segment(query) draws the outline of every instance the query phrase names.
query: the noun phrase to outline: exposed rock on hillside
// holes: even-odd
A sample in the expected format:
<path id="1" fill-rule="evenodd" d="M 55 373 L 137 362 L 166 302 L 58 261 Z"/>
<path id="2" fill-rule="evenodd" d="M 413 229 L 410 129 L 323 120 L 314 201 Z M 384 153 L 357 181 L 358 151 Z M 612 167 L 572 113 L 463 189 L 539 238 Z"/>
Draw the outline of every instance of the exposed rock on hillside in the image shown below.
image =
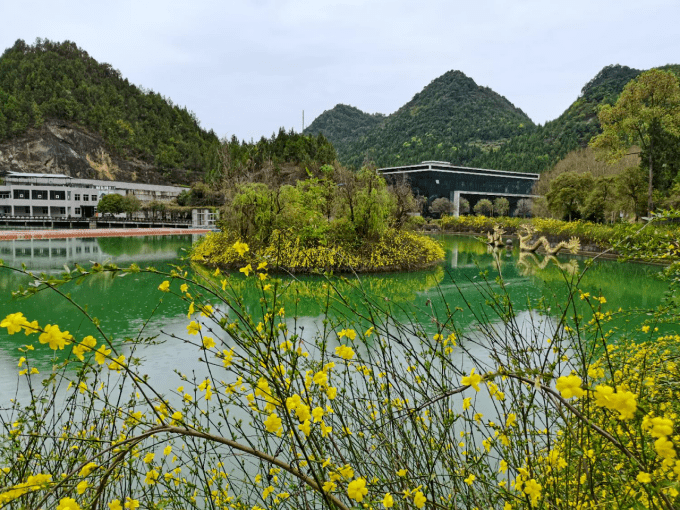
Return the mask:
<path id="1" fill-rule="evenodd" d="M 161 172 L 151 165 L 137 160 L 126 160 L 111 154 L 101 137 L 73 124 L 61 121 L 48 121 L 43 124 L 41 128 L 28 130 L 25 134 L 11 140 L 0 143 L 0 174 L 10 171 L 15 172 L 63 174 L 78 178 L 110 180 L 156 184 L 189 184 L 200 177 L 179 169 Z"/>

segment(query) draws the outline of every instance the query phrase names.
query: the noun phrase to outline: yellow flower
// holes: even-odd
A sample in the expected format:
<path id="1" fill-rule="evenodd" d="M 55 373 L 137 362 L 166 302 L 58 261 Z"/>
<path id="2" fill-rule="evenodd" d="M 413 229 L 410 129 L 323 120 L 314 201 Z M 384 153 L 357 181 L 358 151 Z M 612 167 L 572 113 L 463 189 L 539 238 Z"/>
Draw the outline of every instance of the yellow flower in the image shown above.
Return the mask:
<path id="1" fill-rule="evenodd" d="M 119 499 L 115 499 L 108 503 L 108 508 L 111 510 L 122 510 L 123 508 L 121 503 Z"/>
<path id="2" fill-rule="evenodd" d="M 84 352 L 94 350 L 98 341 L 92 336 L 86 336 L 80 343 L 73 347 L 73 353 L 79 360 L 84 361 Z"/>
<path id="3" fill-rule="evenodd" d="M 537 483 L 535 479 L 531 479 L 525 483 L 525 487 L 523 489 L 524 493 L 526 493 L 531 499 L 533 503 L 536 502 L 541 495 L 541 491 L 542 487 L 539 483 Z"/>
<path id="4" fill-rule="evenodd" d="M 417 491 L 415 495 L 414 496 L 414 503 L 417 508 L 420 509 L 424 507 L 427 500 L 423 493 L 421 491 Z"/>
<path id="5" fill-rule="evenodd" d="M 672 420 L 663 418 L 656 417 L 650 420 L 652 427 L 650 434 L 655 438 L 659 438 L 672 435 L 673 429 L 673 424 Z"/>
<path id="6" fill-rule="evenodd" d="M 649 332 L 650 328 L 650 326 L 648 325 L 646 325 L 641 328 L 642 332 L 647 333 Z"/>
<path id="7" fill-rule="evenodd" d="M 109 355 L 111 353 L 111 349 L 107 349 L 105 345 L 102 345 L 97 351 L 95 355 L 95 359 L 98 364 L 101 365 L 105 363 L 106 359 Z"/>
<path id="8" fill-rule="evenodd" d="M 654 446 L 656 451 L 659 456 L 666 460 L 673 460 L 678 459 L 676 452 L 674 448 L 674 444 L 665 437 L 662 437 L 655 441 Z"/>
<path id="9" fill-rule="evenodd" d="M 313 423 L 314 422 L 316 423 L 321 421 L 324 414 L 324 410 L 320 407 L 317 407 L 312 410 Z"/>
<path id="10" fill-rule="evenodd" d="M 367 495 L 368 491 L 366 487 L 366 480 L 362 477 L 348 483 L 348 497 L 359 502 L 363 500 L 365 495 Z"/>
<path id="11" fill-rule="evenodd" d="M 337 389 L 334 387 L 328 387 L 326 393 L 328 399 L 333 400 L 334 400 L 337 394 Z"/>
<path id="12" fill-rule="evenodd" d="M 163 283 L 158 286 L 158 290 L 162 291 L 163 292 L 169 292 L 169 285 L 170 285 L 169 281 L 164 281 Z"/>
<path id="13" fill-rule="evenodd" d="M 267 486 L 263 491 L 262 495 L 263 499 L 266 499 L 274 490 L 273 486 Z"/>
<path id="14" fill-rule="evenodd" d="M 151 463 L 153 460 L 155 456 L 156 455 L 152 452 L 148 452 L 143 459 L 143 462 L 146 463 Z"/>
<path id="15" fill-rule="evenodd" d="M 184 283 L 180 286 L 180 290 L 182 293 L 186 293 L 188 290 L 188 285 L 185 283 Z"/>
<path id="16" fill-rule="evenodd" d="M 351 347 L 345 345 L 341 345 L 341 346 L 335 348 L 335 353 L 340 357 L 346 360 L 348 360 L 352 359 L 355 355 L 355 353 Z"/>
<path id="17" fill-rule="evenodd" d="M 398 470 L 396 473 L 399 477 L 403 477 L 406 476 L 407 472 L 408 472 L 407 469 L 400 469 L 402 470 Z"/>
<path id="18" fill-rule="evenodd" d="M 216 345 L 214 339 L 210 337 L 204 337 L 202 341 L 203 347 L 203 348 L 208 349 L 212 348 Z"/>
<path id="19" fill-rule="evenodd" d="M 611 396 L 611 404 L 607 407 L 617 411 L 621 414 L 617 419 L 625 420 L 634 418 L 635 413 L 637 409 L 636 396 L 628 390 L 623 392 L 618 390 L 619 391 Z"/>
<path id="20" fill-rule="evenodd" d="M 98 467 L 97 463 L 92 462 L 88 462 L 81 470 L 80 469 L 79 476 L 83 477 L 87 477 L 94 469 Z"/>
<path id="21" fill-rule="evenodd" d="M 239 241 L 238 241 L 233 244 L 232 248 L 236 250 L 240 257 L 243 257 L 248 250 L 249 252 L 249 248 L 247 244 Z"/>
<path id="22" fill-rule="evenodd" d="M 77 502 L 73 498 L 67 497 L 63 497 L 60 501 L 56 508 L 58 510 L 80 510 L 81 508 Z"/>
<path id="23" fill-rule="evenodd" d="M 189 335 L 197 335 L 201 328 L 201 324 L 200 324 L 195 321 L 191 321 L 189 325 L 187 326 L 187 330 Z"/>
<path id="24" fill-rule="evenodd" d="M 464 482 L 469 485 L 472 485 L 476 478 L 475 475 L 471 474 L 465 479 L 464 478 Z"/>
<path id="25" fill-rule="evenodd" d="M 90 485 L 87 481 L 84 480 L 77 484 L 76 489 L 78 494 L 81 495 L 85 492 Z"/>
<path id="26" fill-rule="evenodd" d="M 298 429 L 299 429 L 304 433 L 306 437 L 310 435 L 310 429 L 311 425 L 309 420 L 305 420 L 303 423 L 298 425 Z"/>
<path id="27" fill-rule="evenodd" d="M 385 508 L 389 508 L 393 507 L 394 503 L 394 499 L 390 493 L 386 493 L 383 499 L 382 503 Z"/>
<path id="28" fill-rule="evenodd" d="M 166 456 L 170 455 L 170 454 L 172 450 L 172 446 L 170 445 L 169 445 L 164 448 L 163 453 Z"/>
<path id="29" fill-rule="evenodd" d="M 239 269 L 240 272 L 244 273 L 245 276 L 248 277 L 250 273 L 251 272 L 253 271 L 252 267 L 249 263 L 248 265 Z"/>
<path id="30" fill-rule="evenodd" d="M 328 382 L 328 377 L 325 371 L 319 371 L 314 375 L 313 380 L 314 383 L 320 386 L 325 386 Z"/>
<path id="31" fill-rule="evenodd" d="M 580 398 L 584 396 L 585 392 L 581 387 L 582 381 L 580 377 L 576 375 L 570 375 L 557 378 L 556 389 L 559 391 L 564 399 L 570 399 L 574 397 Z"/>
<path id="32" fill-rule="evenodd" d="M 643 472 L 639 472 L 637 476 L 637 481 L 641 483 L 650 483 L 651 481 L 651 477 L 649 473 Z"/>
<path id="33" fill-rule="evenodd" d="M 268 263 L 265 261 L 261 262 L 260 262 L 257 267 L 257 270 L 263 270 L 267 268 Z"/>
<path id="34" fill-rule="evenodd" d="M 15 333 L 20 332 L 24 325 L 28 324 L 28 322 L 21 312 L 17 312 L 19 313 L 10 314 L 4 318 L 0 324 L 0 328 L 7 328 L 9 336 Z"/>
<path id="35" fill-rule="evenodd" d="M 272 433 L 276 433 L 281 436 L 282 428 L 282 420 L 278 417 L 276 413 L 272 413 L 264 422 L 265 427 L 268 432 Z"/>
<path id="36" fill-rule="evenodd" d="M 483 378 L 479 375 L 475 373 L 475 368 L 472 368 L 469 376 L 462 377 L 461 382 L 462 385 L 468 385 L 473 387 L 476 391 L 480 391 L 479 384 Z"/>
<path id="37" fill-rule="evenodd" d="M 506 461 L 502 459 L 499 464 L 499 471 L 500 473 L 504 473 L 507 471 L 508 467 L 508 465 Z"/>
<path id="38" fill-rule="evenodd" d="M 144 480 L 144 484 L 149 485 L 153 485 L 157 482 L 159 477 L 159 473 L 155 470 L 151 469 L 153 470 L 151 470 L 147 472 Z"/>
<path id="39" fill-rule="evenodd" d="M 471 397 L 466 397 L 468 398 L 464 398 L 463 403 L 463 410 L 465 411 L 470 408 L 471 404 Z"/>
<path id="40" fill-rule="evenodd" d="M 352 329 L 344 329 L 337 333 L 338 336 L 340 340 L 344 337 L 347 337 L 348 339 L 353 340 L 356 338 L 356 332 Z"/>
<path id="41" fill-rule="evenodd" d="M 506 423 L 506 427 L 508 428 L 513 427 L 516 425 L 516 415 L 513 413 L 509 413 L 507 417 Z"/>
<path id="42" fill-rule="evenodd" d="M 336 491 L 335 490 L 337 486 L 335 482 L 329 481 L 325 481 L 322 487 L 323 491 L 328 492 Z"/>
<path id="43" fill-rule="evenodd" d="M 68 331 L 61 332 L 57 325 L 48 325 L 44 328 L 44 332 L 39 337 L 39 342 L 42 344 L 49 344 L 50 348 L 53 350 L 59 349 L 60 350 L 64 349 L 65 345 L 68 345 L 71 338 Z"/>
<path id="44" fill-rule="evenodd" d="M 139 501 L 135 499 L 131 499 L 130 497 L 126 497 L 126 501 L 124 505 L 125 509 L 134 509 L 132 510 L 139 508 Z"/>

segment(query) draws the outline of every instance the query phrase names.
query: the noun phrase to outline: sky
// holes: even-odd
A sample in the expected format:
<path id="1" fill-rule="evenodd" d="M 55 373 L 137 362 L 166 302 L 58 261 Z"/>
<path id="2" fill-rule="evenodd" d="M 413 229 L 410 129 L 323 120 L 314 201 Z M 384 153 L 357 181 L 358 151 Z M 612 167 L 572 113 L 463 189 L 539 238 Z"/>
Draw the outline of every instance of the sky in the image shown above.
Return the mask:
<path id="1" fill-rule="evenodd" d="M 74 42 L 98 61 L 109 63 L 132 83 L 157 92 L 195 113 L 202 127 L 226 138 L 234 134 L 243 141 L 268 137 L 280 127 L 301 131 L 304 111 L 305 126 L 338 103 L 352 105 L 368 113 L 391 114 L 438 77 L 450 70 L 458 70 L 510 100 L 538 124 L 557 118 L 579 95 L 581 88 L 604 67 L 615 63 L 643 70 L 680 61 L 679 0 L 463 0 L 257 0 L 73 1 L 35 0 L 28 2 L 0 1 L 0 11 L 4 20 L 0 34 L 0 53 L 20 39 L 30 44 L 37 38 Z"/>

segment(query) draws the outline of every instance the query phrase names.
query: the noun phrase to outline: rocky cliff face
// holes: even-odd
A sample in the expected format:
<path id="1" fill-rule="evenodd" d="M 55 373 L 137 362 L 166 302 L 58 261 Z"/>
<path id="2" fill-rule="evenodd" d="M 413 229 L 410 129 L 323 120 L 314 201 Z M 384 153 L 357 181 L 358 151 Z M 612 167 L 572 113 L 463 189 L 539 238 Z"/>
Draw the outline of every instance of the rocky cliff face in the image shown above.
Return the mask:
<path id="1" fill-rule="evenodd" d="M 24 135 L 8 141 L 0 143 L 0 175 L 8 171 L 34 173 L 63 174 L 77 178 L 109 180 L 167 185 L 178 184 L 189 184 L 202 178 L 198 174 L 178 169 L 163 172 L 152 165 L 136 160 L 124 159 L 110 153 L 104 141 L 99 135 L 91 133 L 75 125 L 61 121 L 47 121 L 39 129 L 31 129 Z"/>

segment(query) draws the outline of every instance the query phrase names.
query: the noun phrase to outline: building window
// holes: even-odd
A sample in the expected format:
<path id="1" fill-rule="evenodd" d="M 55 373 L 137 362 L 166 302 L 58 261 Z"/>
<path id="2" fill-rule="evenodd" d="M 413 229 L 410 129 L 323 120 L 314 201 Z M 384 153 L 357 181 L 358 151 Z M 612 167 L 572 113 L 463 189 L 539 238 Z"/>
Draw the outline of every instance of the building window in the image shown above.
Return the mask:
<path id="1" fill-rule="evenodd" d="M 32 199 L 37 200 L 47 200 L 48 198 L 48 194 L 46 190 L 32 190 Z"/>
<path id="2" fill-rule="evenodd" d="M 82 214 L 81 213 L 81 209 L 79 208 L 75 208 L 75 213 L 73 214 L 78 215 Z"/>
<path id="3" fill-rule="evenodd" d="M 67 200 L 71 200 L 71 191 L 67 191 L 66 194 L 67 196 Z"/>
<path id="4" fill-rule="evenodd" d="M 14 192 L 14 199 L 29 199 L 30 194 L 29 190 L 25 190 L 15 189 Z"/>
<path id="5" fill-rule="evenodd" d="M 50 193 L 50 200 L 65 200 L 65 195 L 64 191 L 58 190 L 51 190 Z"/>
<path id="6" fill-rule="evenodd" d="M 4 192 L 0 192 L 0 199 L 9 199 L 11 195 L 9 191 L 2 191 Z"/>
<path id="7" fill-rule="evenodd" d="M 66 209 L 65 207 L 61 207 L 59 208 L 60 212 L 61 215 L 65 215 L 66 213 Z"/>
<path id="8" fill-rule="evenodd" d="M 96 202 L 97 200 L 97 195 L 92 195 L 91 198 L 91 200 Z"/>
<path id="9" fill-rule="evenodd" d="M 83 197 L 83 201 L 89 201 L 89 196 L 86 194 L 84 194 Z"/>
<path id="10" fill-rule="evenodd" d="M 80 194 L 74 194 L 74 200 L 76 201 L 80 201 L 81 197 Z"/>

